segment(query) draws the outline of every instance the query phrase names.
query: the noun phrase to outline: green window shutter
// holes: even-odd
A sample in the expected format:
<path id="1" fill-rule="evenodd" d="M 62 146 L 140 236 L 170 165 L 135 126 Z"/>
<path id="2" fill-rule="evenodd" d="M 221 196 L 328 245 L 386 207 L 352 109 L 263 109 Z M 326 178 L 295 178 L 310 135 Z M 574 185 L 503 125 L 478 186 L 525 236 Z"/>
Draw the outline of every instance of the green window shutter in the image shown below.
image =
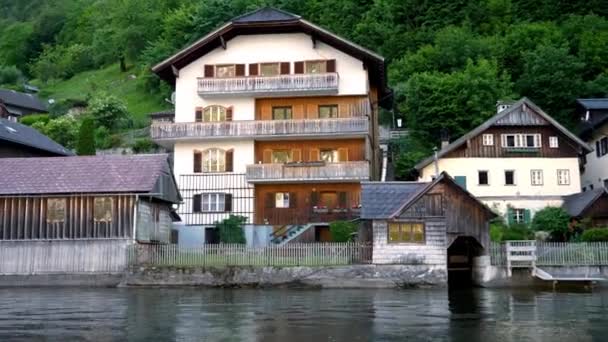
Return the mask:
<path id="1" fill-rule="evenodd" d="M 531 213 L 529 209 L 525 209 L 524 212 L 524 222 L 527 226 L 528 225 L 531 223 Z"/>
<path id="2" fill-rule="evenodd" d="M 506 212 L 507 218 L 507 225 L 511 226 L 512 225 L 514 224 L 513 211 L 511 207 L 507 208 L 507 214 Z"/>
<path id="3" fill-rule="evenodd" d="M 466 176 L 455 176 L 454 179 L 455 182 L 464 189 L 466 190 L 467 189 L 466 184 Z"/>

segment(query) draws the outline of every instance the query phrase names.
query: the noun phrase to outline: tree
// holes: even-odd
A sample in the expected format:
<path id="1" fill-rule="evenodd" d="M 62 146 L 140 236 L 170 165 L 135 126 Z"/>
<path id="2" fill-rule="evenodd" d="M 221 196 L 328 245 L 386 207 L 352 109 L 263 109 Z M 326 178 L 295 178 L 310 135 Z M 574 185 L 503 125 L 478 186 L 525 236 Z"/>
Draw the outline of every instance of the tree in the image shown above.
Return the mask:
<path id="1" fill-rule="evenodd" d="M 413 181 L 417 180 L 417 173 L 414 167 L 418 162 L 431 155 L 432 149 L 411 136 L 407 136 L 390 142 L 390 148 L 389 150 L 393 152 L 393 163 L 395 171 L 395 178 L 399 180 L 409 181 Z"/>
<path id="2" fill-rule="evenodd" d="M 130 116 L 123 101 L 112 95 L 102 94 L 90 100 L 87 114 L 93 118 L 98 126 L 102 126 L 112 130 L 125 126 Z"/>
<path id="3" fill-rule="evenodd" d="M 223 220 L 223 221 L 214 223 L 216 227 L 219 231 L 219 239 L 221 243 L 241 244 L 245 244 L 246 241 L 242 226 L 246 222 L 247 218 L 242 216 L 229 215 L 229 218 Z"/>
<path id="4" fill-rule="evenodd" d="M 335 221 L 330 223 L 329 227 L 333 243 L 334 242 L 345 242 L 352 241 L 354 236 L 357 232 L 358 228 L 358 224 L 348 221 Z"/>
<path id="5" fill-rule="evenodd" d="M 66 115 L 50 120 L 46 123 L 39 121 L 33 124 L 32 127 L 38 130 L 56 142 L 67 148 L 71 149 L 75 147 L 76 139 L 79 129 L 78 121 L 69 115 Z"/>
<path id="6" fill-rule="evenodd" d="M 95 124 L 93 119 L 89 117 L 85 117 L 81 122 L 79 131 L 78 140 L 76 146 L 76 153 L 79 155 L 96 155 L 95 140 Z"/>
<path id="7" fill-rule="evenodd" d="M 547 207 L 535 213 L 531 226 L 533 230 L 540 231 L 546 231 L 550 232 L 552 239 L 559 241 L 566 241 L 572 236 L 569 232 L 569 225 L 570 217 L 564 209 L 560 207 Z"/>

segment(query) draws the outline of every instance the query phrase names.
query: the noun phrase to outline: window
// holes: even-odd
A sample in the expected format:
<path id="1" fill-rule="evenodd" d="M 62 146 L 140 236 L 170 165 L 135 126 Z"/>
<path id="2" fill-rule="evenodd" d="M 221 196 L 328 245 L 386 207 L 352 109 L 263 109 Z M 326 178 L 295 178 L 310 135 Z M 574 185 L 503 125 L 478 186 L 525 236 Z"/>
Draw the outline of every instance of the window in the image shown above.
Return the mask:
<path id="1" fill-rule="evenodd" d="M 549 139 L 549 147 L 552 148 L 557 148 L 559 147 L 558 138 L 557 136 L 550 136 Z"/>
<path id="2" fill-rule="evenodd" d="M 279 63 L 263 63 L 261 64 L 260 65 L 260 75 L 263 76 L 275 76 L 280 74 Z"/>
<path id="3" fill-rule="evenodd" d="M 319 111 L 319 118 L 336 118 L 339 116 L 338 113 L 338 105 L 321 105 L 318 107 Z"/>
<path id="4" fill-rule="evenodd" d="M 511 170 L 506 170 L 505 173 L 505 185 L 515 185 L 515 171 Z"/>
<path id="5" fill-rule="evenodd" d="M 217 148 L 213 148 L 203 151 L 202 155 L 203 161 L 203 172 L 224 172 L 226 164 L 225 163 L 226 158 L 225 157 L 225 151 Z"/>
<path id="6" fill-rule="evenodd" d="M 541 148 L 541 134 L 502 134 L 502 148 Z"/>
<path id="7" fill-rule="evenodd" d="M 210 122 L 225 121 L 226 119 L 226 108 L 222 106 L 212 105 L 214 106 L 209 106 L 204 109 L 203 116 L 203 121 L 206 122 Z"/>
<path id="8" fill-rule="evenodd" d="M 327 163 L 332 163 L 339 162 L 339 157 L 338 150 L 334 149 L 325 149 L 320 151 L 320 157 L 321 161 L 323 161 Z"/>
<path id="9" fill-rule="evenodd" d="M 424 224 L 420 222 L 394 222 L 388 224 L 388 243 L 425 243 Z"/>
<path id="10" fill-rule="evenodd" d="M 277 192 L 275 195 L 275 208 L 290 208 L 289 193 L 285 192 Z"/>
<path id="11" fill-rule="evenodd" d="M 64 222 L 66 217 L 66 198 L 51 198 L 47 200 L 47 219 L 46 217 L 47 222 Z"/>
<path id="12" fill-rule="evenodd" d="M 290 107 L 273 107 L 272 110 L 272 114 L 273 120 L 288 120 L 292 119 L 292 108 Z"/>
<path id="13" fill-rule="evenodd" d="M 320 200 L 319 205 L 323 207 L 325 207 L 329 209 L 336 208 L 338 204 L 338 196 L 336 192 L 321 192 L 320 195 Z"/>
<path id="14" fill-rule="evenodd" d="M 226 195 L 223 193 L 206 193 L 201 195 L 202 201 L 201 210 L 204 212 L 221 212 L 225 211 L 225 205 Z"/>
<path id="15" fill-rule="evenodd" d="M 543 185 L 543 174 L 542 170 L 531 170 L 531 185 Z"/>
<path id="16" fill-rule="evenodd" d="M 489 182 L 488 171 L 478 171 L 478 184 L 481 185 L 489 185 Z"/>
<path id="17" fill-rule="evenodd" d="M 305 73 L 310 74 L 325 73 L 326 71 L 326 61 L 306 61 L 305 64 Z"/>
<path id="18" fill-rule="evenodd" d="M 596 142 L 596 153 L 597 157 L 600 157 L 605 155 L 608 154 L 608 137 L 604 137 L 602 138 Z"/>
<path id="19" fill-rule="evenodd" d="M 235 65 L 217 65 L 216 68 L 216 77 L 219 78 L 224 78 L 235 77 L 235 69 L 236 71 Z"/>
<path id="20" fill-rule="evenodd" d="M 511 212 L 512 217 L 511 218 L 512 222 L 517 224 L 521 224 L 525 223 L 525 209 L 512 209 Z"/>
<path id="21" fill-rule="evenodd" d="M 113 202 L 111 197 L 96 197 L 94 200 L 94 221 L 99 222 L 108 222 L 112 221 L 112 212 Z"/>
<path id="22" fill-rule="evenodd" d="M 569 170 L 567 169 L 560 169 L 558 170 L 557 171 L 558 185 L 570 185 L 570 177 Z"/>
<path id="23" fill-rule="evenodd" d="M 288 163 L 292 161 L 292 155 L 291 151 L 287 150 L 273 150 L 272 153 L 272 163 L 278 163 L 282 164 L 284 163 Z"/>
<path id="24" fill-rule="evenodd" d="M 604 188 L 608 189 L 608 179 L 604 179 L 603 182 Z"/>
<path id="25" fill-rule="evenodd" d="M 482 138 L 483 144 L 483 146 L 493 146 L 494 144 L 494 135 L 492 134 L 483 134 Z"/>

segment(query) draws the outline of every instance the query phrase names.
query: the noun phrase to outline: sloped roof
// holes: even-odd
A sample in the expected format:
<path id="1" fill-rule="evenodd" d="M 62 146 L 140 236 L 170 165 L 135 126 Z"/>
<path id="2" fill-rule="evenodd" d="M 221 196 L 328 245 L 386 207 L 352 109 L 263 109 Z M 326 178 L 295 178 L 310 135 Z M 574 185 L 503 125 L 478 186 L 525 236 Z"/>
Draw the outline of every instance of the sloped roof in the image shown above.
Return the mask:
<path id="1" fill-rule="evenodd" d="M 497 125 L 505 125 L 514 126 L 519 125 L 508 117 L 517 116 L 518 111 L 519 113 L 524 104 L 534 111 L 540 117 L 532 122 L 525 122 L 521 125 L 526 125 L 541 124 L 541 120 L 556 128 L 584 150 L 588 153 L 593 150 L 590 146 L 575 135 L 552 118 L 539 107 L 526 97 L 524 97 L 508 108 L 495 115 L 480 125 L 458 139 L 448 145 L 437 152 L 437 157 L 441 158 L 466 143 L 466 141 L 482 133 L 492 126 Z M 430 156 L 414 166 L 416 169 L 420 170 L 433 162 L 435 156 Z"/>
<path id="2" fill-rule="evenodd" d="M 608 194 L 604 188 L 601 188 L 592 190 L 578 193 L 566 196 L 564 195 L 562 207 L 570 216 L 574 217 L 578 217 L 583 216 L 585 210 L 589 208 L 596 201 L 604 195 L 608 195 Z"/>
<path id="3" fill-rule="evenodd" d="M 296 20 L 300 19 L 300 16 L 278 9 L 270 7 L 266 7 L 235 17 L 231 21 L 235 23 L 247 23 L 262 22 L 283 21 Z"/>
<path id="4" fill-rule="evenodd" d="M 577 99 L 577 101 L 582 107 L 586 109 L 597 110 L 608 110 L 608 98 L 593 98 L 589 99 Z"/>
<path id="5" fill-rule="evenodd" d="M 31 109 L 36 112 L 47 112 L 48 110 L 47 105 L 39 99 L 36 95 L 14 91 L 9 89 L 0 89 L 0 101 L 1 101 L 10 106 L 13 106 Z"/>
<path id="6" fill-rule="evenodd" d="M 4 119 L 0 119 L 0 143 L 4 141 L 22 145 L 60 155 L 68 156 L 73 155 L 73 153 L 48 137 L 39 132 L 34 128 Z"/>
<path id="7" fill-rule="evenodd" d="M 181 199 L 168 163 L 168 154 L 150 154 L 148 155 L 113 155 L 29 158 L 6 158 L 0 159 L 0 195 L 18 195 L 108 193 L 141 193 L 176 203 Z"/>

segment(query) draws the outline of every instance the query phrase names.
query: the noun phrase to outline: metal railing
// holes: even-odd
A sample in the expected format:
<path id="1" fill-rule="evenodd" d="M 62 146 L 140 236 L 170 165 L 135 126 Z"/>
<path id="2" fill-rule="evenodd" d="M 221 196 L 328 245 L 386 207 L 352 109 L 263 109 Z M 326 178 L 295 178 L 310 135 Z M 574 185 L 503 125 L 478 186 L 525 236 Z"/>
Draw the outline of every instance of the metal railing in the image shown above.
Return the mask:
<path id="1" fill-rule="evenodd" d="M 247 165 L 246 172 L 246 177 L 248 181 L 253 182 L 293 181 L 326 180 L 369 180 L 369 162 L 365 161 L 353 161 L 351 162 L 325 163 L 304 163 L 282 164 L 257 164 Z"/>
<path id="2" fill-rule="evenodd" d="M 371 263 L 372 251 L 372 246 L 358 243 L 309 243 L 307 244 L 288 244 L 283 246 L 253 247 L 237 244 L 227 244 L 205 245 L 194 248 L 187 248 L 176 245 L 134 245 L 129 248 L 129 265 L 134 266 L 172 266 L 211 267 L 244 266 L 323 266 L 361 264 Z"/>
<path id="3" fill-rule="evenodd" d="M 490 256 L 492 265 L 505 266 L 517 267 L 519 262 L 521 267 L 525 267 L 532 262 L 537 266 L 603 266 L 608 265 L 608 242 L 584 242 L 580 243 L 568 242 L 514 241 L 508 241 L 502 244 L 494 243 L 490 244 Z"/>
<path id="4" fill-rule="evenodd" d="M 243 94 L 273 93 L 275 92 L 284 93 L 313 93 L 326 92 L 332 93 L 338 91 L 339 81 L 339 74 L 335 73 L 305 74 L 295 74 L 271 76 L 248 76 L 224 78 L 198 78 L 198 93 L 202 95 Z"/>

